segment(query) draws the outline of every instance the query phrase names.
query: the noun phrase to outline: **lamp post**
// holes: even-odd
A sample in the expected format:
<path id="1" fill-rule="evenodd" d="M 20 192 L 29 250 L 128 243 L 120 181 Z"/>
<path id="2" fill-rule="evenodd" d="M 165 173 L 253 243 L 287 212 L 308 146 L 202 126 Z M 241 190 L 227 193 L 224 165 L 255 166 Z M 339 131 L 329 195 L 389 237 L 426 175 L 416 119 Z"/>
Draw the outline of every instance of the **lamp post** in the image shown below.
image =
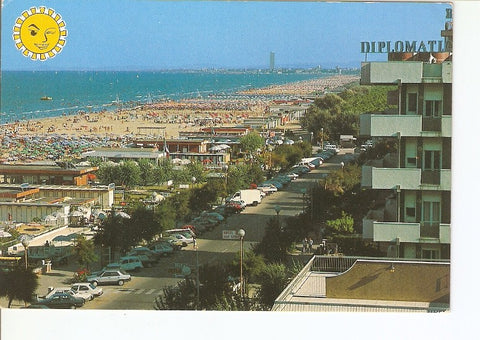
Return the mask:
<path id="1" fill-rule="evenodd" d="M 240 237 L 240 282 L 240 295 L 242 299 L 244 294 L 243 274 L 243 243 L 245 234 L 245 230 L 244 229 L 240 229 L 238 230 L 238 234 Z"/>
<path id="2" fill-rule="evenodd" d="M 323 130 L 325 129 L 321 128 L 321 148 L 323 151 L 323 143 L 324 137 Z"/>
<path id="3" fill-rule="evenodd" d="M 25 268 L 28 269 L 28 247 L 30 242 L 28 238 L 27 237 L 23 237 L 21 241 L 22 244 L 25 250 Z"/>
<path id="4" fill-rule="evenodd" d="M 199 308 L 200 300 L 200 291 L 199 272 L 199 267 L 198 248 L 198 242 L 195 237 L 194 240 L 194 247 L 196 254 L 196 288 L 197 292 L 196 301 L 196 306 L 197 310 Z"/>

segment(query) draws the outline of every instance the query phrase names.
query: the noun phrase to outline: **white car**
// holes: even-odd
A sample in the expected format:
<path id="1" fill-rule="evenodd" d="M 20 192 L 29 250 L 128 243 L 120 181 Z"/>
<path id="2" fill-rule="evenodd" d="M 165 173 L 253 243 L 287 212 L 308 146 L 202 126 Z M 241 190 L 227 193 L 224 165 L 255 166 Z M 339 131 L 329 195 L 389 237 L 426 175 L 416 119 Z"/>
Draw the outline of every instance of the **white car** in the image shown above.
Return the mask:
<path id="1" fill-rule="evenodd" d="M 324 146 L 324 150 L 331 150 L 335 152 L 336 153 L 340 152 L 340 149 L 334 144 L 327 144 Z"/>
<path id="2" fill-rule="evenodd" d="M 273 193 L 278 191 L 277 187 L 276 187 L 272 184 L 263 184 L 261 185 L 256 188 L 267 194 Z"/>
<path id="3" fill-rule="evenodd" d="M 298 174 L 291 172 L 292 173 L 287 173 L 287 175 L 285 175 L 293 180 L 295 180 L 299 177 Z"/>
<path id="4" fill-rule="evenodd" d="M 176 233 L 167 236 L 166 239 L 172 240 L 173 243 L 180 246 L 185 247 L 189 244 L 193 243 L 193 237 L 185 237 L 187 236 L 180 234 Z"/>
<path id="5" fill-rule="evenodd" d="M 65 294 L 63 293 L 69 294 L 77 298 L 81 298 L 85 301 L 89 301 L 93 300 L 94 296 L 90 293 L 81 291 L 82 292 L 76 291 L 76 292 L 71 289 L 72 288 L 66 287 L 60 287 L 58 288 L 49 288 L 49 292 L 47 294 L 44 298 L 47 299 L 55 295 L 56 294 Z"/>
<path id="6" fill-rule="evenodd" d="M 101 287 L 96 287 L 92 284 L 87 282 L 82 282 L 80 283 L 76 283 L 72 284 L 71 290 L 74 292 L 78 293 L 83 292 L 87 292 L 94 296 L 94 297 L 98 297 L 102 295 L 103 291 Z"/>

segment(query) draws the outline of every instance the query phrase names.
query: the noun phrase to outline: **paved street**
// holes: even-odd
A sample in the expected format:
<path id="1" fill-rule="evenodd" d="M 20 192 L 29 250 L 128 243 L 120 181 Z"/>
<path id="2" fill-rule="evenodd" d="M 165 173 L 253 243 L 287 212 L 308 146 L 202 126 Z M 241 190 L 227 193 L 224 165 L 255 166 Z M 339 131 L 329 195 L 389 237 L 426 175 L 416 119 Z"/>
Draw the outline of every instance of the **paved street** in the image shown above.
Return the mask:
<path id="1" fill-rule="evenodd" d="M 237 230 L 241 228 L 245 230 L 245 249 L 249 249 L 249 244 L 258 242 L 262 239 L 267 221 L 276 215 L 274 208 L 277 204 L 281 208 L 279 218 L 296 215 L 301 212 L 304 207 L 303 195 L 301 189 L 309 187 L 328 172 L 339 167 L 345 153 L 353 153 L 352 149 L 344 149 L 340 154 L 334 157 L 327 163 L 292 182 L 285 189 L 264 198 L 261 204 L 255 207 L 247 207 L 243 213 L 229 216 L 225 223 L 202 235 L 198 240 L 198 260 L 200 264 L 231 260 L 240 249 L 240 240 L 222 240 L 222 230 Z M 191 244 L 189 246 L 180 251 L 176 252 L 170 257 L 162 258 L 153 268 L 144 268 L 132 275 L 132 281 L 128 282 L 123 286 L 102 286 L 104 293 L 101 297 L 87 303 L 81 309 L 115 309 L 148 310 L 153 309 L 153 301 L 156 296 L 162 293 L 163 288 L 177 283 L 182 278 L 175 278 L 172 272 L 175 263 L 185 264 L 195 269 L 197 255 Z M 46 294 L 48 287 L 69 286 L 68 281 L 79 266 L 73 262 L 68 265 L 54 267 L 52 272 L 39 275 L 39 282 L 38 295 Z M 51 234 L 42 236 L 31 243 L 36 244 L 42 244 L 48 239 L 50 240 L 59 234 L 67 234 L 80 231 L 78 228 L 64 228 Z M 12 307 L 18 308 L 24 305 L 16 300 Z M 0 301 L 0 306 L 7 307 L 4 299 Z"/>

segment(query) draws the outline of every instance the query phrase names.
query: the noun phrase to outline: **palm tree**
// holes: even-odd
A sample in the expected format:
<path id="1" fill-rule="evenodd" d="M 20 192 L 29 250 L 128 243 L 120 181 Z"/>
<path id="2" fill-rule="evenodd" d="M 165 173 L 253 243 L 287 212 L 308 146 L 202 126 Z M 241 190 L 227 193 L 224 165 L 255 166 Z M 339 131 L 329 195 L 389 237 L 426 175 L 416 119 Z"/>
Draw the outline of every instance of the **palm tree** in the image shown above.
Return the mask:
<path id="1" fill-rule="evenodd" d="M 10 308 L 12 303 L 15 299 L 24 301 L 25 303 L 33 301 L 33 296 L 38 286 L 38 278 L 31 268 L 25 268 L 22 266 L 17 266 L 8 271 L 0 272 L 0 296 L 4 296 L 8 298 L 8 308 Z"/>

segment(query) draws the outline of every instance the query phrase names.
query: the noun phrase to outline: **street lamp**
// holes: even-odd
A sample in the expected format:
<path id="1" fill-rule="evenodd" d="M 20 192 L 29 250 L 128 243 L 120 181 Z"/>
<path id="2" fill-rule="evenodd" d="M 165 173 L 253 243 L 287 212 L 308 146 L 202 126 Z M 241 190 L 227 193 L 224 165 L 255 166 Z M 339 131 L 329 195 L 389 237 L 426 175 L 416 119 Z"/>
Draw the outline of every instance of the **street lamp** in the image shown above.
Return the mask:
<path id="1" fill-rule="evenodd" d="M 196 301 L 197 299 L 196 307 L 198 310 L 200 303 L 200 291 L 199 272 L 199 267 L 198 248 L 198 243 L 195 236 L 194 241 L 194 247 L 196 254 L 196 288 L 197 292 Z"/>
<path id="2" fill-rule="evenodd" d="M 21 242 L 25 250 L 25 268 L 28 269 L 28 248 L 30 241 L 28 238 L 29 237 L 24 236 L 23 238 L 22 236 Z"/>
<path id="3" fill-rule="evenodd" d="M 323 150 L 324 145 L 323 144 L 324 136 L 323 132 L 324 130 L 325 129 L 321 128 L 321 149 Z"/>
<path id="4" fill-rule="evenodd" d="M 240 253 L 240 295 L 242 299 L 243 297 L 244 290 L 243 279 L 243 243 L 245 234 L 245 230 L 243 229 L 239 229 L 238 232 L 237 232 L 240 237 L 240 242 L 241 246 Z"/>

